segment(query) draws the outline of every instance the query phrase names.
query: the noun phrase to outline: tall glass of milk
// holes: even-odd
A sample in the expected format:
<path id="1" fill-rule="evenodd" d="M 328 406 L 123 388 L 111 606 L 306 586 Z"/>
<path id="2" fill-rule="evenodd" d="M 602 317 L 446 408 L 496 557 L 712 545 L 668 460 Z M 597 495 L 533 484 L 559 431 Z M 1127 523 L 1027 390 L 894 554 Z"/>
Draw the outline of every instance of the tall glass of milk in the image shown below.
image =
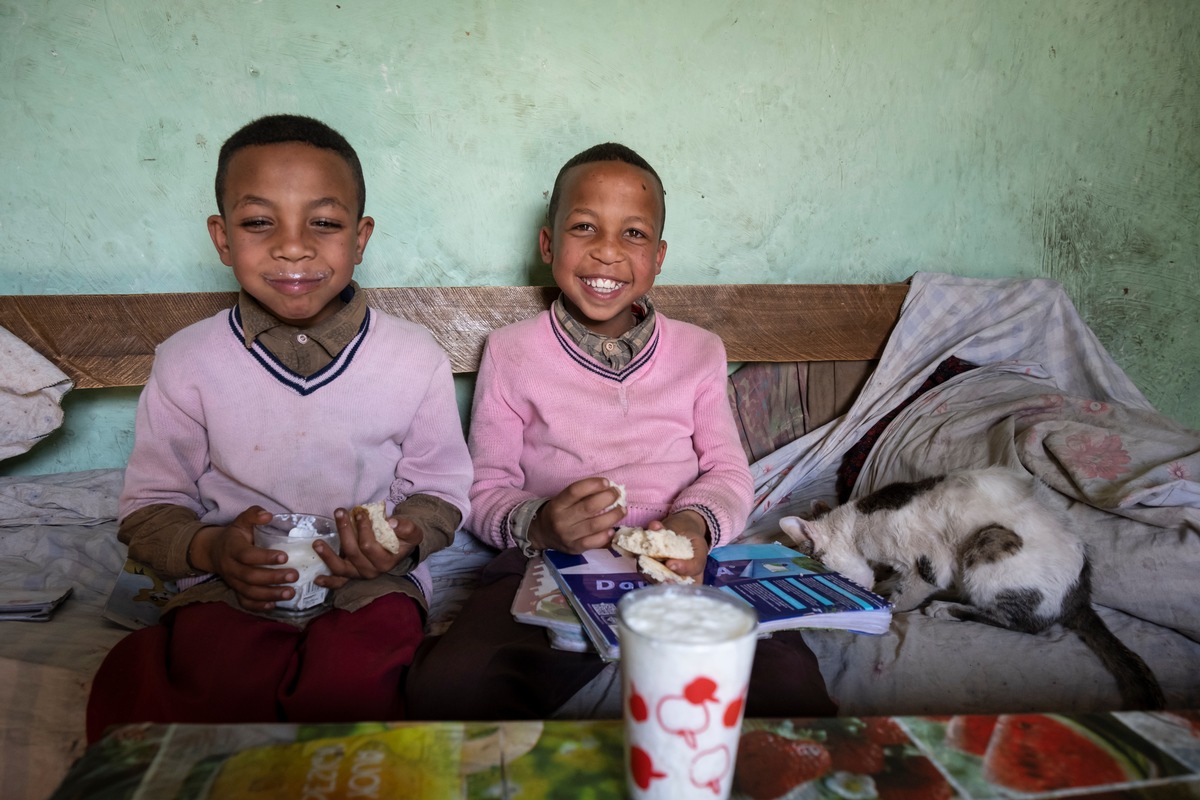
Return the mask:
<path id="1" fill-rule="evenodd" d="M 756 645 L 757 616 L 748 605 L 709 586 L 659 585 L 636 590 L 623 596 L 618 605 L 617 618 L 621 661 L 626 768 L 630 796 L 639 800 L 654 798 L 727 798 L 730 792 L 750 672 Z"/>
<path id="2" fill-rule="evenodd" d="M 291 584 L 295 593 L 290 600 L 276 601 L 276 616 L 314 615 L 324 609 L 328 600 L 328 590 L 314 582 L 318 576 L 331 574 L 328 568 L 313 548 L 314 541 L 323 540 L 336 552 L 340 552 L 340 540 L 334 520 L 328 517 L 309 514 L 275 514 L 270 523 L 254 527 L 254 542 L 256 546 L 283 552 L 288 556 L 287 562 L 273 568 L 297 570 L 298 580 Z"/>

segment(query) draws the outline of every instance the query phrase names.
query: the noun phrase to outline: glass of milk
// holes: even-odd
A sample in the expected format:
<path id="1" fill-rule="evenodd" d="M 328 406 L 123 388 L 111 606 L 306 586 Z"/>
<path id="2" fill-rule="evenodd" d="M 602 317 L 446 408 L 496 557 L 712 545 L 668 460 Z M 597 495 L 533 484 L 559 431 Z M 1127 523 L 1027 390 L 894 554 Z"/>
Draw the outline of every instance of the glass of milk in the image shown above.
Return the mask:
<path id="1" fill-rule="evenodd" d="M 626 768 L 630 796 L 639 800 L 651 798 L 702 798 L 712 800 L 729 797 L 757 632 L 757 615 L 748 605 L 709 586 L 659 585 L 628 592 L 619 602 L 617 612 L 622 678 Z"/>
<path id="2" fill-rule="evenodd" d="M 290 568 L 297 571 L 299 580 L 290 584 L 296 592 L 291 599 L 276 601 L 276 611 L 283 616 L 309 615 L 319 612 L 328 602 L 328 589 L 313 583 L 316 577 L 330 574 L 328 568 L 313 548 L 314 541 L 323 540 L 336 552 L 340 553 L 340 541 L 334 520 L 329 517 L 307 514 L 275 514 L 270 523 L 256 526 L 254 532 L 254 544 L 259 547 L 284 552 L 288 557 L 287 563 L 273 568 Z"/>

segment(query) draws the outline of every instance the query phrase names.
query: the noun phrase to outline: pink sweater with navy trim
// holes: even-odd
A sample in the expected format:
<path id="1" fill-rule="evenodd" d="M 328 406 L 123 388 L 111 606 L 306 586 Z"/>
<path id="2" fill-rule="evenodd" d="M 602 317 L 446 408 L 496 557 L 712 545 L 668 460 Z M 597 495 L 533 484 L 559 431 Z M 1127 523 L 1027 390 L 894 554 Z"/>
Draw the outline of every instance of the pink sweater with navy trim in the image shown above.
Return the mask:
<path id="1" fill-rule="evenodd" d="M 167 503 L 192 509 L 205 524 L 226 525 L 252 504 L 271 511 L 333 515 L 335 508 L 387 499 L 387 510 L 415 493 L 438 497 L 468 514 L 467 492 L 471 481 L 470 463 L 459 419 L 448 358 L 426 328 L 370 309 L 359 333 L 331 364 L 308 378 L 289 372 L 260 344 L 245 348 L 235 307 L 177 332 L 157 348 L 151 374 L 138 403 L 135 442 L 119 503 L 120 518 L 148 505 Z M 424 562 L 410 576 L 429 598 L 430 582 Z"/>
<path id="2" fill-rule="evenodd" d="M 684 507 L 698 507 L 708 520 L 713 547 L 730 541 L 744 529 L 752 501 L 753 483 L 726 396 L 727 362 L 720 337 L 693 325 L 669 319 L 658 312 L 654 335 L 629 365 L 619 370 L 609 369 L 578 348 L 548 312 L 490 333 L 477 378 L 469 439 L 475 476 L 471 492 L 471 514 L 466 527 L 484 541 L 501 548 L 513 546 L 505 521 L 514 508 L 528 499 L 552 497 L 574 481 L 600 475 L 626 487 L 629 512 L 621 524 L 642 526 Z"/>

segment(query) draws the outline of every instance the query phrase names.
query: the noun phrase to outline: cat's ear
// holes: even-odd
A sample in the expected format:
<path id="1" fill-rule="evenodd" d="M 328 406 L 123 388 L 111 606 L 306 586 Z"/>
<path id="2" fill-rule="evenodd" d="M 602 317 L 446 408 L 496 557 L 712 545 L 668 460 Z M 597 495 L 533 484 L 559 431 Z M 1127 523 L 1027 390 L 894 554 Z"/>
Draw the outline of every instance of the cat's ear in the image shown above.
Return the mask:
<path id="1" fill-rule="evenodd" d="M 810 533 L 810 527 L 803 518 L 792 516 L 781 518 L 779 524 L 781 529 L 792 541 L 799 550 L 806 555 L 812 555 L 816 550 L 816 543 Z"/>
<path id="2" fill-rule="evenodd" d="M 826 502 L 818 499 L 813 501 L 811 505 L 811 519 L 817 519 L 826 515 L 832 511 L 832 507 Z"/>

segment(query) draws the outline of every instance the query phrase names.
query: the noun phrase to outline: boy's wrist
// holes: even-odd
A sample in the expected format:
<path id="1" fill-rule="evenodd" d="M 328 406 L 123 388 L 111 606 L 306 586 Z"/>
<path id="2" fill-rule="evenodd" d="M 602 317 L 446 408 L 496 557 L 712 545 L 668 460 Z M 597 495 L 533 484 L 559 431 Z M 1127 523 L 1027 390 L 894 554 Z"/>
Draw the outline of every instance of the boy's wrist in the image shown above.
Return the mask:
<path id="1" fill-rule="evenodd" d="M 680 535 L 684 535 L 704 543 L 707 547 L 711 542 L 711 537 L 708 528 L 707 522 L 702 514 L 691 508 L 678 511 L 670 515 L 668 520 L 664 520 L 664 525 Z"/>
<path id="2" fill-rule="evenodd" d="M 689 515 L 689 519 L 699 520 L 699 530 L 703 532 L 703 537 L 709 549 L 722 544 L 719 523 L 715 514 L 706 506 L 696 504 L 680 507 L 671 514 L 671 518 L 685 513 Z"/>
<path id="3" fill-rule="evenodd" d="M 209 548 L 213 533 L 218 529 L 211 527 L 200 528 L 193 536 L 186 547 L 185 557 L 187 565 L 194 574 L 203 574 L 213 572 L 212 565 L 212 560 L 209 554 Z"/>
<path id="4" fill-rule="evenodd" d="M 542 507 L 549 500 L 546 498 L 535 498 L 521 503 L 510 512 L 507 522 L 509 536 L 514 546 L 520 549 L 528 557 L 532 557 L 540 553 L 544 548 L 541 544 L 541 530 L 539 514 Z"/>

